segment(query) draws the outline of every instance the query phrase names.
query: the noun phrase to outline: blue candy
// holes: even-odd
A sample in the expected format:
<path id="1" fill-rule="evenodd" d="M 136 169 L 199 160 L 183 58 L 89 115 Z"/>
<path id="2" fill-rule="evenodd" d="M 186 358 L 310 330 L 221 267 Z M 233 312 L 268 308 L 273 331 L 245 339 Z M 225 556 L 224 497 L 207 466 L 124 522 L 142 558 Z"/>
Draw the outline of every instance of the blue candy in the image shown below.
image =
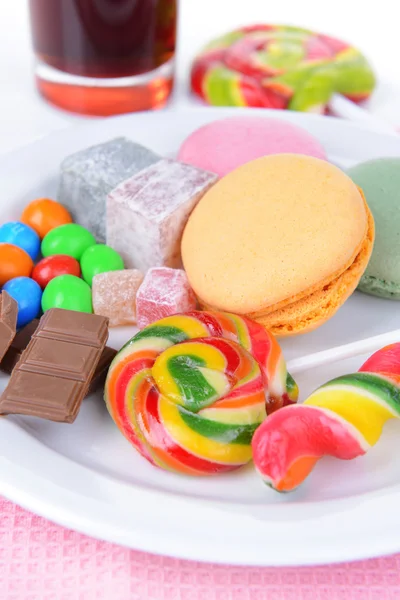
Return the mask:
<path id="1" fill-rule="evenodd" d="M 23 327 L 39 315 L 41 308 L 41 303 L 42 291 L 39 285 L 32 279 L 28 277 L 22 276 L 10 280 L 3 286 L 3 290 L 7 291 L 9 295 L 15 299 L 18 305 L 18 309 L 17 328 Z"/>
<path id="2" fill-rule="evenodd" d="M 21 248 L 27 252 L 34 262 L 35 261 L 40 251 L 40 239 L 38 235 L 30 226 L 18 221 L 11 221 L 0 226 L 0 242 L 4 242 L 12 244 Z"/>

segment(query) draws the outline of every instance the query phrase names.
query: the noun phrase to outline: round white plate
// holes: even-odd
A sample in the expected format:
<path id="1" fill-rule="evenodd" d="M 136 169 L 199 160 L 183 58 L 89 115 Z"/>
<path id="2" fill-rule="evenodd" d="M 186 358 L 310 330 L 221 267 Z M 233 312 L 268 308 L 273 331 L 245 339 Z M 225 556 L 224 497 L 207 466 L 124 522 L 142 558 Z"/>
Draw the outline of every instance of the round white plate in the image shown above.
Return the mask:
<path id="1" fill-rule="evenodd" d="M 280 495 L 263 485 L 251 465 L 239 472 L 212 478 L 186 478 L 158 470 L 141 458 L 114 426 L 99 395 L 86 400 L 74 425 L 56 424 L 31 418 L 11 417 L 0 418 L 0 493 L 29 509 L 61 524 L 94 536 L 142 550 L 190 559 L 245 565 L 297 565 L 359 559 L 400 550 L 400 463 L 398 456 L 399 423 L 389 422 L 381 440 L 366 456 L 350 462 L 324 458 L 301 488 L 291 495 Z M 197 109 L 139 114 L 99 121 L 50 136 L 3 159 L 0 165 L 0 221 L 18 217 L 23 206 L 35 197 L 44 196 L 56 197 L 59 164 L 65 156 L 118 135 L 124 135 L 148 146 L 161 154 L 174 155 L 183 139 L 200 125 L 224 116 L 240 114 L 241 109 Z M 334 318 L 315 332 L 284 341 L 282 345 L 288 360 L 313 352 L 399 328 L 400 304 L 355 293 Z M 285 112 L 253 111 L 259 114 L 277 116 L 301 125 L 319 138 L 326 148 L 331 160 L 342 167 L 379 156 L 400 156 L 400 137 L 378 134 L 337 119 Z M 336 375 L 357 370 L 364 357 L 354 358 L 297 375 L 302 400 L 319 384 Z M 118 347 L 135 333 L 133 327 L 111 331 L 110 344 Z M 4 388 L 7 379 L 3 375 L 0 384 Z"/>

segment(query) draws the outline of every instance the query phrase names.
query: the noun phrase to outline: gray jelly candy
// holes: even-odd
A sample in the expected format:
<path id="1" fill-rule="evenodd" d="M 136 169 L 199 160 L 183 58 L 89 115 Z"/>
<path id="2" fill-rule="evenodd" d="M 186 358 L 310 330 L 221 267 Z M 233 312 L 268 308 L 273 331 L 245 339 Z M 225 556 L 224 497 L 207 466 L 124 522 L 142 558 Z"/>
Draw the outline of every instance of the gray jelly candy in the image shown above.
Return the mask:
<path id="1" fill-rule="evenodd" d="M 121 183 L 159 160 L 159 156 L 150 150 L 124 137 L 120 137 L 86 149 L 69 156 L 61 163 L 61 179 L 58 194 L 58 201 L 69 210 L 75 222 L 89 229 L 95 236 L 99 242 L 105 242 L 106 214 L 106 200 L 108 193 Z"/>

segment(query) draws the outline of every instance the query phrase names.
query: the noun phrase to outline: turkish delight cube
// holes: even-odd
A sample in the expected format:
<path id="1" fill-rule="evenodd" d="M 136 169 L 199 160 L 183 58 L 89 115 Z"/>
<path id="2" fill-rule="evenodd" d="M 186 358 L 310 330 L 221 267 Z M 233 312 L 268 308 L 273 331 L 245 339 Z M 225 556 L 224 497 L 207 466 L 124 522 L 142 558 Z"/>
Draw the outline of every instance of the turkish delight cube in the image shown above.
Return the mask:
<path id="1" fill-rule="evenodd" d="M 98 274 L 93 278 L 92 288 L 93 304 L 94 313 L 103 316 L 108 317 L 110 327 L 122 325 L 136 324 L 136 298 L 137 292 L 143 280 L 143 274 L 135 269 L 129 270 L 111 271 Z"/>
<path id="2" fill-rule="evenodd" d="M 216 182 L 217 178 L 215 174 L 169 159 L 163 159 L 118 185 L 109 195 L 107 201 L 107 222 L 106 231 L 107 243 L 121 254 L 128 268 L 137 268 L 143 271 L 156 266 L 181 267 L 180 244 L 184 228 L 190 214 L 205 192 Z"/>
<path id="3" fill-rule="evenodd" d="M 58 195 L 58 201 L 68 208 L 75 222 L 79 223 L 91 231 L 100 242 L 104 242 L 106 235 L 106 200 L 108 193 L 120 183 L 153 163 L 158 161 L 160 157 L 150 150 L 126 138 L 122 137 L 86 149 L 68 157 L 61 163 L 61 177 Z"/>
<path id="4" fill-rule="evenodd" d="M 136 307 L 137 323 L 140 329 L 162 318 L 178 313 L 188 312 L 196 309 L 196 298 L 194 293 L 189 284 L 185 271 L 166 267 L 151 268 L 147 273 L 138 291 L 136 299 Z"/>

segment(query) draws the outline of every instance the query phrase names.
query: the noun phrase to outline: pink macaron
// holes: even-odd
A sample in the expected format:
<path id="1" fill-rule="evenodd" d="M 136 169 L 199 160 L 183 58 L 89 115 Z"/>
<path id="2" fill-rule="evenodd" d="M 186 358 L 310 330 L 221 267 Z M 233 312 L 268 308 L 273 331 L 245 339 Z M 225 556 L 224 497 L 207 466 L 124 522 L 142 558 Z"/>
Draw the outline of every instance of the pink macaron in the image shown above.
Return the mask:
<path id="1" fill-rule="evenodd" d="M 284 120 L 259 116 L 238 116 L 212 122 L 194 131 L 183 143 L 179 151 L 178 160 L 217 174 L 222 177 L 243 164 L 266 155 L 285 153 L 302 154 L 326 160 L 325 150 L 318 140 L 305 130 Z"/>

